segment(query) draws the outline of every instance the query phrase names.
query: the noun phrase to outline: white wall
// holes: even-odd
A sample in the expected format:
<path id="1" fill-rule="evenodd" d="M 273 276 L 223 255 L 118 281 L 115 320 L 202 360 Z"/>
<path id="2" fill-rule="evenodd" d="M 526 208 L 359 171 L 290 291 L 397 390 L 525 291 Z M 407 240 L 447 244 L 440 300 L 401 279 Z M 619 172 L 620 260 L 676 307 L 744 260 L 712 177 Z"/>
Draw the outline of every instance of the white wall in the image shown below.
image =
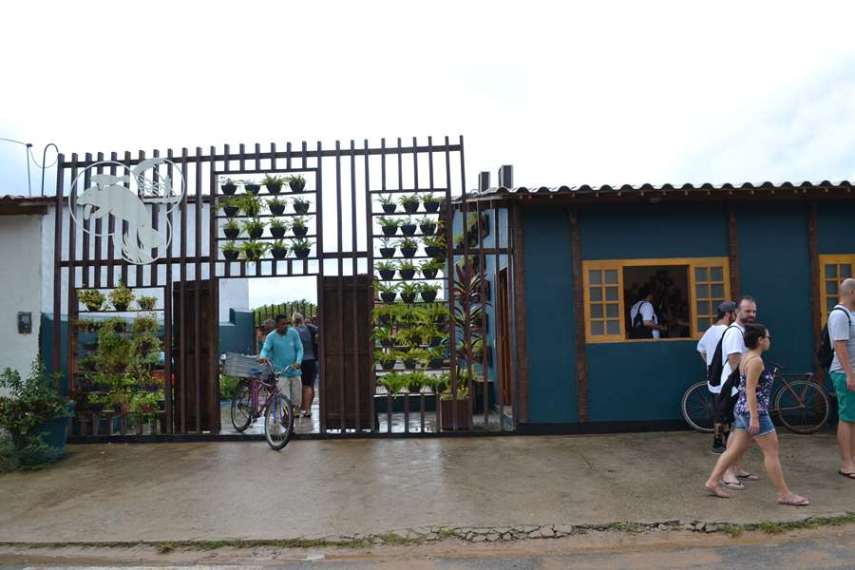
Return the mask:
<path id="1" fill-rule="evenodd" d="M 40 323 L 42 268 L 40 258 L 42 243 L 42 234 L 41 229 L 43 217 L 36 215 L 24 216 L 0 216 L 0 370 L 10 366 L 23 374 L 28 373 L 33 359 L 37 356 L 39 348 L 38 343 Z M 18 334 L 17 319 L 19 311 L 32 312 L 33 325 L 31 334 Z"/>

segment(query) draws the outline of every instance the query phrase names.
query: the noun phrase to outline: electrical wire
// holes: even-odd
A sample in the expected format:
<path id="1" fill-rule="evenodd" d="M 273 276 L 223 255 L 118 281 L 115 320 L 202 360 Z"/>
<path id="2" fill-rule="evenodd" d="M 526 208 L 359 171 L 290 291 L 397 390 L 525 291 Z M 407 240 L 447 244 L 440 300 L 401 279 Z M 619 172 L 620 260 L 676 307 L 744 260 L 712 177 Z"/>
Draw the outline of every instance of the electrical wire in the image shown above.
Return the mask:
<path id="1" fill-rule="evenodd" d="M 26 147 L 27 174 L 28 186 L 28 196 L 32 197 L 32 187 L 30 161 L 41 169 L 41 197 L 45 196 L 44 188 L 45 180 L 45 173 L 46 169 L 51 168 L 58 163 L 59 149 L 57 145 L 51 142 L 44 146 L 42 164 L 39 164 L 32 152 L 33 144 L 5 137 L 0 137 L 0 141 L 8 142 L 22 145 Z M 54 162 L 46 166 L 46 154 L 49 147 L 54 147 L 56 154 Z"/>

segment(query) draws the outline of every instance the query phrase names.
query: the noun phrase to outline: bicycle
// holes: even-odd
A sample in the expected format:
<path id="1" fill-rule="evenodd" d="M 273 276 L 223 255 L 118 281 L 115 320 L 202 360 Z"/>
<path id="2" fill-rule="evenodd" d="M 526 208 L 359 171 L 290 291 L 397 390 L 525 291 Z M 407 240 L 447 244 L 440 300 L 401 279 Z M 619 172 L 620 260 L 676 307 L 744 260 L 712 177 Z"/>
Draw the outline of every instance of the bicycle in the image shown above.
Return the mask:
<path id="1" fill-rule="evenodd" d="M 809 372 L 804 379 L 789 380 L 782 374 L 778 374 L 785 368 L 775 363 L 770 363 L 774 380 L 771 402 L 770 415 L 777 419 L 780 424 L 793 433 L 808 434 L 817 432 L 825 425 L 830 414 L 830 395 L 824 387 L 813 381 L 813 374 Z M 714 427 L 714 401 L 705 381 L 693 384 L 684 393 L 681 404 L 683 419 L 696 431 L 711 433 Z"/>
<path id="2" fill-rule="evenodd" d="M 263 369 L 252 369 L 253 376 L 241 380 L 238 384 L 231 404 L 231 416 L 232 424 L 238 432 L 243 432 L 257 419 L 263 415 L 265 439 L 271 448 L 278 451 L 286 446 L 293 431 L 294 415 L 293 406 L 289 398 L 281 394 L 277 386 L 277 378 L 270 366 L 266 365 Z"/>

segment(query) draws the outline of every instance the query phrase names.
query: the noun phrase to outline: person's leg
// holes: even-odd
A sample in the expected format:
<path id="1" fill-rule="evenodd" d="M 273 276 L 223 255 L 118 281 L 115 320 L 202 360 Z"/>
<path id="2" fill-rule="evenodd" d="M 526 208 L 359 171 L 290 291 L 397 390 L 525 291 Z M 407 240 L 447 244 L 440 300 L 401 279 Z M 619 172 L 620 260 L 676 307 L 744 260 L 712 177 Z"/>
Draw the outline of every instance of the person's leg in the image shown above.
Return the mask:
<path id="1" fill-rule="evenodd" d="M 841 465 L 840 472 L 846 474 L 855 473 L 855 463 L 853 463 L 853 456 L 855 456 L 855 438 L 852 437 L 852 431 L 853 424 L 842 420 L 838 420 L 837 438 L 841 460 Z"/>
<path id="2" fill-rule="evenodd" d="M 765 434 L 756 436 L 754 439 L 763 452 L 764 458 L 764 464 L 770 479 L 778 492 L 778 501 L 793 504 L 804 503 L 806 499 L 795 494 L 790 490 L 785 481 L 782 470 L 779 457 L 779 442 L 776 432 L 773 430 Z"/>
<path id="3" fill-rule="evenodd" d="M 847 388 L 845 374 L 838 372 L 831 372 L 831 380 L 837 396 L 838 408 L 838 419 L 837 438 L 841 462 L 840 473 L 844 474 L 855 473 L 855 425 L 854 421 L 855 410 L 850 409 L 854 400 Z"/>
<path id="4" fill-rule="evenodd" d="M 705 484 L 705 489 L 720 497 L 726 498 L 732 496 L 719 488 L 719 483 L 740 453 L 744 452 L 750 444 L 750 439 L 744 430 L 738 429 L 731 432 L 731 436 L 728 439 L 728 445 L 726 450 L 718 459 L 714 468 Z"/>

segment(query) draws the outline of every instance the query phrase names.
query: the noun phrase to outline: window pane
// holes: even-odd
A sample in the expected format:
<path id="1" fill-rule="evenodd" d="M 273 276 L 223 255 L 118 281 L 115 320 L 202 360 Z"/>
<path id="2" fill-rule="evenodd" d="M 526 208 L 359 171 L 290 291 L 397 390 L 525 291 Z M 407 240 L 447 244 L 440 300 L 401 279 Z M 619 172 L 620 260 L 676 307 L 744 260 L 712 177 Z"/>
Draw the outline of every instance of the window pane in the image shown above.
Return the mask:
<path id="1" fill-rule="evenodd" d="M 833 298 L 828 298 L 827 301 L 827 311 L 831 311 L 837 303 L 837 300 Z"/>
<path id="2" fill-rule="evenodd" d="M 837 281 L 826 281 L 826 293 L 832 295 L 836 295 L 837 293 L 838 286 L 836 282 Z"/>
<path id="3" fill-rule="evenodd" d="M 697 301 L 697 312 L 699 316 L 706 315 L 710 313 L 710 301 Z"/>
<path id="4" fill-rule="evenodd" d="M 710 302 L 710 314 L 717 311 L 718 306 L 723 302 L 724 302 L 724 298 L 718 298 L 716 299 L 712 299 Z"/>
<path id="5" fill-rule="evenodd" d="M 839 276 L 841 279 L 852 277 L 852 266 L 848 264 L 844 264 L 839 266 Z"/>
<path id="6" fill-rule="evenodd" d="M 604 334 L 604 325 L 603 321 L 591 321 L 591 334 L 595 336 Z"/>
<path id="7" fill-rule="evenodd" d="M 603 294 L 602 287 L 592 287 L 590 290 L 590 301 L 595 302 L 602 301 L 602 296 Z"/>
<path id="8" fill-rule="evenodd" d="M 602 271 L 598 270 L 589 270 L 589 283 L 592 285 L 597 285 L 601 284 Z"/>
<path id="9" fill-rule="evenodd" d="M 590 309 L 590 314 L 591 318 L 599 319 L 603 318 L 603 304 L 591 304 Z"/>
<path id="10" fill-rule="evenodd" d="M 722 267 L 710 267 L 710 281 L 716 281 L 720 282 L 724 280 L 723 269 Z"/>
<path id="11" fill-rule="evenodd" d="M 703 332 L 708 328 L 709 324 L 709 323 L 708 319 L 702 318 L 698 318 L 697 321 L 697 328 L 699 332 Z"/>
<path id="12" fill-rule="evenodd" d="M 825 267 L 825 272 L 826 278 L 836 278 L 837 276 L 838 269 L 836 264 L 827 264 Z"/>
<path id="13" fill-rule="evenodd" d="M 619 308 L 617 304 L 613 303 L 606 304 L 606 316 L 610 318 L 617 318 L 619 314 Z"/>
<path id="14" fill-rule="evenodd" d="M 605 297 L 607 301 L 618 301 L 618 291 L 617 287 L 606 287 L 606 295 Z"/>
<path id="15" fill-rule="evenodd" d="M 706 299 L 710 297 L 710 289 L 709 285 L 702 284 L 698 284 L 696 287 L 696 297 L 699 299 Z"/>
<path id="16" fill-rule="evenodd" d="M 695 280 L 701 282 L 705 282 L 709 280 L 708 268 L 704 267 L 696 267 L 695 270 Z"/>
<path id="17" fill-rule="evenodd" d="M 605 284 L 618 284 L 618 272 L 615 270 L 607 270 L 603 273 L 605 273 Z"/>
<path id="18" fill-rule="evenodd" d="M 724 286 L 720 284 L 714 284 L 710 286 L 710 293 L 712 297 L 720 298 L 724 296 Z"/>
<path id="19" fill-rule="evenodd" d="M 618 320 L 607 320 L 607 332 L 609 335 L 620 334 L 620 326 Z"/>

